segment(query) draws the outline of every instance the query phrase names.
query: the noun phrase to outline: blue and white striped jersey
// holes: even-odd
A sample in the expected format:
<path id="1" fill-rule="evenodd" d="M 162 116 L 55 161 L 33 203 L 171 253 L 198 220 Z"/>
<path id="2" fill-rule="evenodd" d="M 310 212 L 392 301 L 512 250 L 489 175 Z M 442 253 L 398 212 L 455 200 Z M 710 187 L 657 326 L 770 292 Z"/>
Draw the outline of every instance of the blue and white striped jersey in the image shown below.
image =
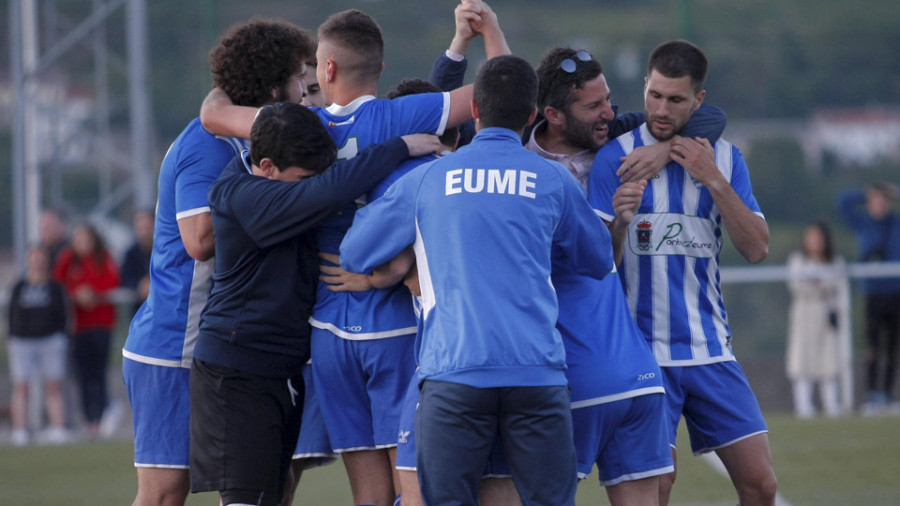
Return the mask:
<path id="1" fill-rule="evenodd" d="M 338 159 L 350 159 L 367 146 L 381 143 L 391 138 L 414 133 L 427 133 L 442 134 L 446 126 L 450 109 L 449 93 L 426 93 L 406 96 L 391 100 L 363 96 L 344 106 L 333 105 L 326 108 L 314 108 L 339 148 Z M 359 340 L 386 338 L 416 333 L 417 323 L 410 301 L 410 293 L 404 286 L 400 285 L 381 290 L 371 290 L 363 292 L 331 292 L 325 283 L 320 282 L 317 292 L 317 302 L 309 323 L 314 327 L 327 330 L 344 339 Z M 351 226 L 358 204 L 350 204 L 335 216 L 321 225 L 317 235 L 319 251 L 337 254 L 344 235 Z"/>
<path id="2" fill-rule="evenodd" d="M 719 274 L 719 254 L 723 245 L 722 217 L 709 191 L 691 177 L 683 167 L 671 161 L 664 170 L 650 180 L 637 213 L 628 229 L 620 275 L 625 285 L 629 308 L 642 331 L 652 337 L 654 354 L 661 366 L 697 365 L 732 360 L 731 333 L 722 296 Z M 598 214 L 610 222 L 614 217 L 613 196 L 620 183 L 616 173 L 621 158 L 637 147 L 657 143 L 644 125 L 615 139 L 597 153 L 589 180 L 589 199 Z M 763 217 L 752 190 L 748 169 L 739 149 L 721 139 L 715 143 L 716 164 L 742 201 L 754 212 Z"/>
<path id="3" fill-rule="evenodd" d="M 123 349 L 123 355 L 133 360 L 154 365 L 189 368 L 198 333 L 200 316 L 208 297 L 213 269 L 213 259 L 198 261 L 187 255 L 178 226 L 178 220 L 204 213 L 211 213 L 207 195 L 210 186 L 218 177 L 227 164 L 249 144 L 245 140 L 212 135 L 204 129 L 198 117 L 188 125 L 171 145 L 162 163 L 158 181 L 158 198 L 156 208 L 154 239 L 150 268 L 151 286 L 148 298 L 138 310 L 131 323 L 128 337 Z"/>

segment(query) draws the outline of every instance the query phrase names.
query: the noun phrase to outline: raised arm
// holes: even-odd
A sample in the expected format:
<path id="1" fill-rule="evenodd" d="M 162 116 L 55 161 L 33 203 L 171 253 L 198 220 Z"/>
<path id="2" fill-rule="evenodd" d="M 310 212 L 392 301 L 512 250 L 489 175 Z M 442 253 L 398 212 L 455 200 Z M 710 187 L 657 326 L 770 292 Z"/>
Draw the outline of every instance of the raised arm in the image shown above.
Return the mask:
<path id="1" fill-rule="evenodd" d="M 474 119 L 472 108 L 473 96 L 473 85 L 470 84 L 454 90 L 450 92 L 450 111 L 447 126 L 451 127 L 458 126 Z"/>
<path id="2" fill-rule="evenodd" d="M 487 3 L 479 0 L 471 3 L 471 8 L 480 14 L 480 19 L 470 20 L 470 25 L 474 31 L 482 36 L 484 41 L 487 60 L 499 56 L 512 54 L 508 45 L 496 14 Z M 464 0 L 461 5 L 466 5 L 468 2 Z"/>
<path id="3" fill-rule="evenodd" d="M 232 101 L 224 91 L 218 88 L 213 88 L 203 102 L 200 113 L 201 122 L 204 128 L 212 134 L 249 139 L 252 126 L 259 108 L 234 105 Z"/>

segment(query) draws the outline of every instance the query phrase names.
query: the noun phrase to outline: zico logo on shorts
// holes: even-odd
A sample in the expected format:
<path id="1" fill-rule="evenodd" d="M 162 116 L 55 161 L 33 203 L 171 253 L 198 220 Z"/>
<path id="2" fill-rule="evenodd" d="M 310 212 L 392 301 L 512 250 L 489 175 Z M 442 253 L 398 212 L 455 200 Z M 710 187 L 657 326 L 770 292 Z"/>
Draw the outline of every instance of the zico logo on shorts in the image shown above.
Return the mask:
<path id="1" fill-rule="evenodd" d="M 721 240 L 715 237 L 716 224 L 712 221 L 706 218 L 665 213 L 636 214 L 634 218 L 636 225 L 629 229 L 628 244 L 632 254 L 645 256 L 662 255 L 681 255 L 700 258 L 713 258 L 721 248 Z"/>

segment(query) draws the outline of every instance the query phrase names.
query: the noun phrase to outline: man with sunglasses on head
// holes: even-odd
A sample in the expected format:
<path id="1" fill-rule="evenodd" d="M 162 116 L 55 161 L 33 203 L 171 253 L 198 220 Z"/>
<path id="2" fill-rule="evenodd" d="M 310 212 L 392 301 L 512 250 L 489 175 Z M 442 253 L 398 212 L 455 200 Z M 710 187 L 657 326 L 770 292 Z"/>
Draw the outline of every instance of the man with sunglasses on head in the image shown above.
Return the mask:
<path id="1" fill-rule="evenodd" d="M 563 257 L 555 256 L 552 280 L 561 305 L 557 325 L 567 349 L 567 374 L 572 392 L 572 408 L 575 443 L 579 459 L 579 478 L 587 477 L 596 461 L 601 484 L 605 486 L 612 504 L 655 504 L 658 499 L 659 477 L 674 470 L 667 438 L 661 373 L 647 341 L 631 317 L 620 281 L 615 271 L 601 281 L 578 275 Z M 610 101 L 610 91 L 599 63 L 588 51 L 557 47 L 546 53 L 537 70 L 540 84 L 538 103 L 544 119 L 537 123 L 526 140 L 525 147 L 545 157 L 562 163 L 584 187 L 597 150 L 621 129 L 643 118 L 638 112 L 617 117 Z M 664 167 L 667 154 L 663 145 L 634 154 L 629 164 L 650 175 Z M 709 106 L 692 126 L 701 130 L 697 135 L 718 137 L 725 125 L 724 113 Z"/>
<path id="2" fill-rule="evenodd" d="M 572 411 L 579 477 L 586 478 L 595 462 L 612 504 L 654 504 L 658 499 L 659 476 L 671 472 L 673 467 L 667 439 L 661 374 L 647 342 L 631 318 L 617 273 L 613 272 L 601 281 L 575 274 L 563 257 L 556 255 L 553 266 L 553 282 L 561 306 L 557 325 L 567 350 L 567 375 L 572 391 Z M 610 103 L 610 92 L 600 65 L 588 51 L 557 47 L 546 53 L 537 71 L 539 81 L 538 108 L 543 117 L 525 132 L 525 147 L 546 158 L 561 162 L 584 187 L 596 152 L 611 138 L 643 123 L 643 113 L 631 113 L 618 117 Z M 452 89 L 462 82 L 466 68 L 464 53 L 471 35 L 457 21 L 457 31 L 449 50 L 436 61 L 431 74 L 431 80 L 444 89 Z M 717 139 L 726 125 L 724 112 L 712 106 L 703 106 L 685 129 L 688 134 Z M 668 158 L 663 146 L 638 150 L 629 163 L 638 166 L 632 175 L 661 170 Z"/>

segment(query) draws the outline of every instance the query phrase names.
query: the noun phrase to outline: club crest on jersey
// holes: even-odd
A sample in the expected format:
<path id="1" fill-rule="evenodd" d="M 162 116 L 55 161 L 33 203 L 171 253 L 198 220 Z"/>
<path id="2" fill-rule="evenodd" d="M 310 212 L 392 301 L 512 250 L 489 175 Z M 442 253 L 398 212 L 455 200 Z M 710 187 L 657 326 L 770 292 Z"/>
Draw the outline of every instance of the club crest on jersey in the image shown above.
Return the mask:
<path id="1" fill-rule="evenodd" d="M 648 221 L 642 221 L 637 224 L 637 233 L 638 249 L 641 251 L 649 251 L 651 246 L 652 228 L 652 224 Z"/>

